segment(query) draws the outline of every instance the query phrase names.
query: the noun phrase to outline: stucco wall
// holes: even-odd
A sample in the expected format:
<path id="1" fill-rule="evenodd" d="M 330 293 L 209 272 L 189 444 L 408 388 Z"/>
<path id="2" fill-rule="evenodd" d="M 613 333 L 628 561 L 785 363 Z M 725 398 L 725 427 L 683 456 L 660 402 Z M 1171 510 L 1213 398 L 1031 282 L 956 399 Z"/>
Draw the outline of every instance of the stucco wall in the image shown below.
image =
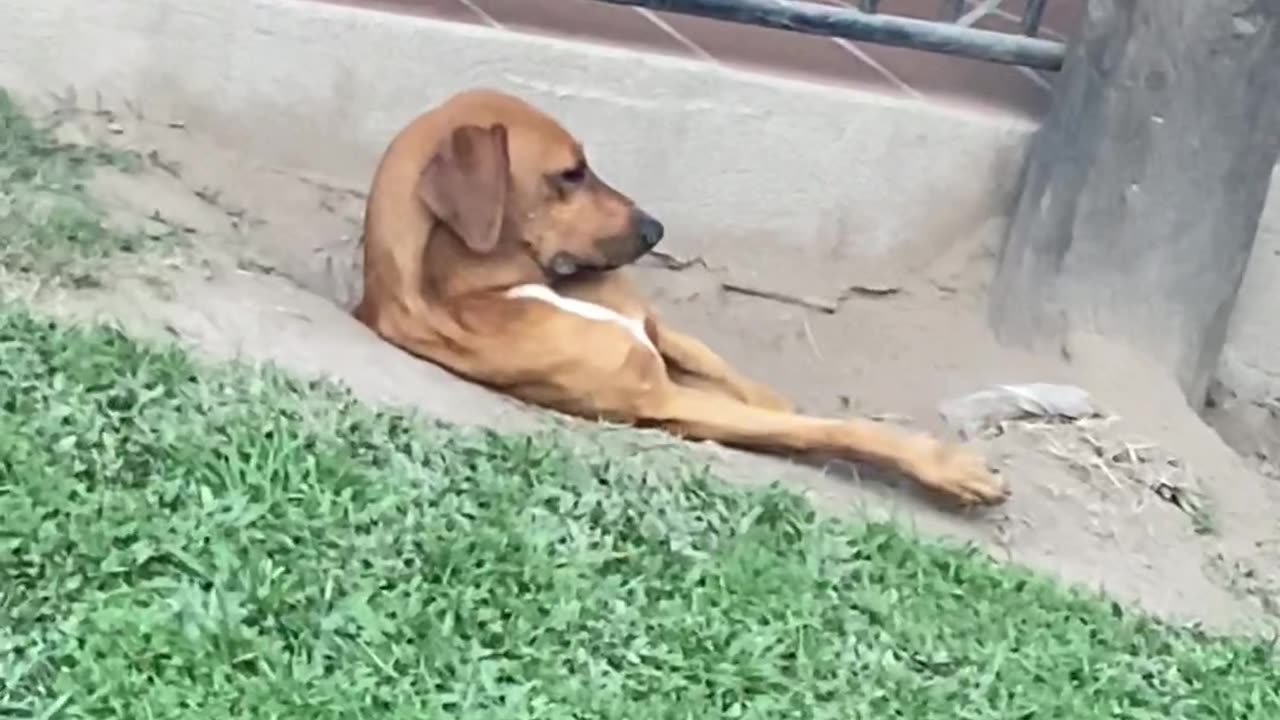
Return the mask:
<path id="1" fill-rule="evenodd" d="M 1227 346 L 1222 361 L 1221 378 L 1247 397 L 1280 397 L 1280 166 L 1273 174 L 1271 188 L 1261 221 L 1258 235 L 1233 316 Z"/>
<path id="2" fill-rule="evenodd" d="M 962 237 L 994 243 L 1003 234 L 1031 124 L 1027 120 L 755 74 L 689 60 L 296 0 L 0 0 L 0 84 L 30 95 L 75 88 L 83 104 L 98 96 L 111 108 L 128 104 L 153 118 L 181 118 L 189 128 L 268 163 L 315 173 L 350 187 L 364 187 L 387 140 L 407 119 L 456 90 L 483 84 L 516 92 L 551 112 L 583 139 L 597 170 L 667 222 L 669 253 L 732 261 L 744 272 L 822 293 L 879 264 L 940 254 Z M 1230 358 L 1239 366 L 1280 368 L 1280 316 L 1271 313 L 1280 286 L 1280 193 L 1275 190 L 1233 331 Z"/>

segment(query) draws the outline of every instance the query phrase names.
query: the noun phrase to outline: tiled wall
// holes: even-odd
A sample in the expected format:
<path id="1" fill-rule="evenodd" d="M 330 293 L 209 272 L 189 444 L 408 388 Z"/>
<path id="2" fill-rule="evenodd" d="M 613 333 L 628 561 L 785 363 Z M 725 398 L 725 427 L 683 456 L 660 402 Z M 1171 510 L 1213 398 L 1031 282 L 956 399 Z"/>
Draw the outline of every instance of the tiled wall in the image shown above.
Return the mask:
<path id="1" fill-rule="evenodd" d="M 837 84 L 869 88 L 890 94 L 913 95 L 1037 116 L 1045 111 L 1055 74 L 916 50 L 800 34 L 721 21 L 582 0 L 334 0 L 345 3 L 520 31 L 558 35 L 596 42 L 633 47 Z M 1073 34 L 1078 26 L 1086 0 L 1049 0 L 1039 35 L 1060 41 Z M 925 19 L 939 19 L 943 0 L 881 0 L 879 12 Z M 982 18 L 977 27 L 1015 32 L 1024 0 L 1004 0 L 1007 11 Z M 857 0 L 816 0 L 827 4 L 846 5 Z"/>

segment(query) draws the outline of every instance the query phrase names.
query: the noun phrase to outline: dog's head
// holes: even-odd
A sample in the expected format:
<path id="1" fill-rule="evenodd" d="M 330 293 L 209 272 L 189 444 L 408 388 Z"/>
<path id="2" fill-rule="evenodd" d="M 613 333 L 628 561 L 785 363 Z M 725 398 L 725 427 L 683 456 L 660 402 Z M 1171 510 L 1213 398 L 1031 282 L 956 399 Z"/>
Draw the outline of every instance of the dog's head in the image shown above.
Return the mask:
<path id="1" fill-rule="evenodd" d="M 492 253 L 502 244 L 513 244 L 529 254 L 549 278 L 563 278 L 585 271 L 613 269 L 632 262 L 653 248 L 663 238 L 664 226 L 594 174 L 579 143 L 552 119 L 513 98 L 499 97 L 454 111 L 455 119 L 427 161 L 419 180 L 418 195 L 437 219 L 447 225 L 473 253 Z"/>

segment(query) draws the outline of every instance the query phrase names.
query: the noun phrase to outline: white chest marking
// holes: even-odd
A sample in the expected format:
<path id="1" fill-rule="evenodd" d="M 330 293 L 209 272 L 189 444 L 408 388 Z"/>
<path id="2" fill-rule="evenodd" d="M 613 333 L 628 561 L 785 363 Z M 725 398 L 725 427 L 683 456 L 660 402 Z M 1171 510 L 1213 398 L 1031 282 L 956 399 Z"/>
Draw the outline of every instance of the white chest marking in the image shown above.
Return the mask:
<path id="1" fill-rule="evenodd" d="M 657 350 L 645 331 L 643 321 L 627 317 L 613 310 L 594 303 L 562 296 L 546 285 L 534 284 L 525 284 L 510 288 L 505 293 L 505 297 L 541 300 L 563 311 L 591 320 L 615 323 L 629 332 L 636 340 L 656 354 Z"/>

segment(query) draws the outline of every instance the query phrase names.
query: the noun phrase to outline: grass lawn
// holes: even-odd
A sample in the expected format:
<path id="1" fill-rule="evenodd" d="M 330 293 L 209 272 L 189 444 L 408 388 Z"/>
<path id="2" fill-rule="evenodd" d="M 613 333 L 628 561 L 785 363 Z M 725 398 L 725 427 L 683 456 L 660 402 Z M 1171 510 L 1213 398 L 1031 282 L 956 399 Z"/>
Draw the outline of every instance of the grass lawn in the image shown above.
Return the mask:
<path id="1" fill-rule="evenodd" d="M 461 431 L 367 409 L 337 390 L 243 368 L 199 368 L 179 350 L 141 345 L 111 330 L 63 328 L 10 308 L 0 318 L 0 703 L 39 717 L 191 718 L 905 718 L 1224 718 L 1280 718 L 1280 668 L 1270 647 L 1242 640 L 1216 640 L 1154 623 L 1023 573 L 998 568 L 975 553 L 924 544 L 889 526 L 821 520 L 792 495 L 735 490 L 693 471 L 654 477 L 640 458 L 616 460 L 540 438 Z"/>
<path id="2" fill-rule="evenodd" d="M 794 495 L 732 489 L 695 469 L 659 471 L 642 456 L 619 457 L 557 439 L 462 431 L 364 407 L 338 389 L 241 367 L 199 367 L 178 349 L 139 344 L 110 329 L 62 327 L 12 306 L 0 307 L 0 718 L 366 718 L 662 720 L 666 718 L 1052 720 L 1280 717 L 1280 666 L 1270 645 L 1164 626 L 960 549 L 925 544 L 890 526 L 819 519 Z M 130 245 L 106 233 L 74 177 L 111 157 L 63 148 L 0 104 L 0 237 L 6 270 L 48 272 L 42 241 L 78 263 Z"/>

